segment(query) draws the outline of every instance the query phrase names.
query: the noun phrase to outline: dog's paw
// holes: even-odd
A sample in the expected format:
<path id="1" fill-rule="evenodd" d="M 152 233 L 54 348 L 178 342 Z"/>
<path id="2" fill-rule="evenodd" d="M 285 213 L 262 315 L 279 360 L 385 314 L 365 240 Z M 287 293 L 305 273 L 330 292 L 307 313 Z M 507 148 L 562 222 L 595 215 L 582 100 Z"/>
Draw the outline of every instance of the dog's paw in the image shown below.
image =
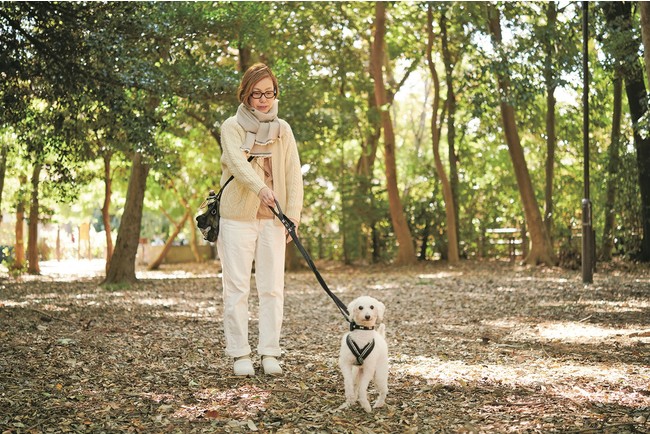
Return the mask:
<path id="1" fill-rule="evenodd" d="M 383 399 L 379 399 L 374 403 L 373 408 L 375 409 L 383 407 L 385 405 L 385 401 Z"/>
<path id="2" fill-rule="evenodd" d="M 360 404 L 367 413 L 371 413 L 372 411 L 372 409 L 369 402 L 368 401 L 362 402 L 360 400 Z"/>

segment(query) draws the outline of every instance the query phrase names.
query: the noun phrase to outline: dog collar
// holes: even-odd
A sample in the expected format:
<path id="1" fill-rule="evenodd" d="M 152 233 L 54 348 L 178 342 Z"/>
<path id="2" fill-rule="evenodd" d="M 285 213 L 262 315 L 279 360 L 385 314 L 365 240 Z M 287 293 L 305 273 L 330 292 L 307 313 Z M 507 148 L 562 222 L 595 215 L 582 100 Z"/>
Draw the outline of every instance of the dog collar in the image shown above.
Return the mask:
<path id="1" fill-rule="evenodd" d="M 350 331 L 359 330 L 373 330 L 375 329 L 374 325 L 373 327 L 367 327 L 356 324 L 353 320 L 351 323 L 350 321 Z"/>

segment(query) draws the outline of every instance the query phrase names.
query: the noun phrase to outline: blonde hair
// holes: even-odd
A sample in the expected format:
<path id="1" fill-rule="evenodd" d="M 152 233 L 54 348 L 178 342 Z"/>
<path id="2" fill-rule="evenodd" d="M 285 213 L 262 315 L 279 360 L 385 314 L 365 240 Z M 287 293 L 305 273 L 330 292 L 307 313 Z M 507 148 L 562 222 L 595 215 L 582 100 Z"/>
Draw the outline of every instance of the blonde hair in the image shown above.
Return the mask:
<path id="1" fill-rule="evenodd" d="M 239 86 L 237 95 L 240 102 L 248 106 L 248 99 L 252 92 L 254 87 L 258 82 L 267 77 L 271 79 L 273 83 L 274 89 L 277 93 L 279 89 L 277 79 L 269 67 L 262 63 L 256 63 L 247 69 L 243 76 Z"/>

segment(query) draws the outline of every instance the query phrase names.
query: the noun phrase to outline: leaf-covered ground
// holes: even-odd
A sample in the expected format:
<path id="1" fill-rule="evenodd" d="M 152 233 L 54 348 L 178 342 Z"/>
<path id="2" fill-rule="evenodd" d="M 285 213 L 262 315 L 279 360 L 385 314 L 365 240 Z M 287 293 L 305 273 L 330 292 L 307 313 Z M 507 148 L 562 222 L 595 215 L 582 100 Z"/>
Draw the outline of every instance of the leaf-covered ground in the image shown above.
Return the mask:
<path id="1" fill-rule="evenodd" d="M 344 400 L 342 379 L 337 366 L 339 343 L 347 324 L 309 271 L 287 274 L 283 364 L 286 374 L 282 377 L 235 378 L 231 374 L 231 361 L 223 355 L 219 267 L 217 263 L 164 266 L 160 272 L 139 272 L 140 282 L 132 287 L 100 287 L 98 278 L 75 263 L 46 268 L 43 276 L 14 280 L 0 274 L 0 433 L 72 432 L 205 433 L 219 432 L 318 433 L 360 433 L 499 432 L 650 433 L 650 268 L 613 266 L 595 273 L 593 285 L 583 285 L 579 271 L 472 262 L 453 267 L 435 263 L 412 268 L 369 267 L 365 268 L 319 267 L 326 281 L 344 302 L 368 293 L 387 305 L 386 321 L 391 365 L 387 406 L 367 415 L 358 405 L 342 412 L 334 411 Z M 251 297 L 251 343 L 256 346 L 257 324 L 256 296 Z"/>

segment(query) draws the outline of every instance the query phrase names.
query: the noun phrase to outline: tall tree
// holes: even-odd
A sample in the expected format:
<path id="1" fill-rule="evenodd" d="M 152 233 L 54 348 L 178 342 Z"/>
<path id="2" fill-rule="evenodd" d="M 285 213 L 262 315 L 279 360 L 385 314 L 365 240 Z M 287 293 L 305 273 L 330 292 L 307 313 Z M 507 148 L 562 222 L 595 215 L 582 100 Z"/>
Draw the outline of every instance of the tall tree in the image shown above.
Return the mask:
<path id="1" fill-rule="evenodd" d="M 547 151 L 545 167 L 545 202 L 543 219 L 546 226 L 546 230 L 550 237 L 552 233 L 553 223 L 553 188 L 555 165 L 556 141 L 557 143 L 556 128 L 556 104 L 555 91 L 559 80 L 555 68 L 555 53 L 557 52 L 556 41 L 557 6 L 556 2 L 552 1 L 545 4 L 546 16 L 546 26 L 543 32 L 542 42 L 544 49 L 544 81 L 546 93 L 546 147 Z"/>
<path id="2" fill-rule="evenodd" d="M 27 178 L 25 174 L 21 173 L 19 176 L 20 186 L 17 196 L 16 211 L 15 234 L 14 259 L 12 266 L 14 270 L 22 271 L 26 264 L 26 260 L 24 238 L 25 209 L 27 201 L 25 197 L 26 193 L 25 187 L 27 183 Z"/>
<path id="3" fill-rule="evenodd" d="M 642 40 L 644 48 L 644 60 L 647 78 L 650 80 L 650 2 L 644 1 L 638 1 L 639 8 L 641 21 L 640 20 L 641 28 Z"/>
<path id="4" fill-rule="evenodd" d="M 453 50 L 449 29 L 448 8 L 443 6 L 440 17 L 440 27 L 441 49 L 445 72 L 445 82 L 447 90 L 446 106 L 447 110 L 447 117 L 446 121 L 447 129 L 448 156 L 449 166 L 449 182 L 451 187 L 454 209 L 454 215 L 456 231 L 456 241 L 460 242 L 459 211 L 459 196 L 458 155 L 456 149 L 456 135 L 457 97 L 454 80 L 454 71 L 458 62 L 460 61 L 460 53 L 457 46 Z M 461 43 L 456 45 L 462 46 L 465 44 Z"/>
<path id="5" fill-rule="evenodd" d="M 633 125 L 633 134 L 637 157 L 637 162 L 639 181 L 639 188 L 641 195 L 641 209 L 642 231 L 641 250 L 637 258 L 642 261 L 650 261 L 650 135 L 641 133 L 644 128 L 643 119 L 648 110 L 647 95 L 642 66 L 638 54 L 639 38 L 632 24 L 632 4 L 628 2 L 604 2 L 603 6 L 614 47 L 614 56 L 621 64 L 624 77 L 625 89 Z"/>
<path id="6" fill-rule="evenodd" d="M 371 68 L 374 85 L 376 102 L 381 114 L 381 118 L 384 141 L 386 180 L 391 218 L 398 245 L 398 252 L 395 264 L 404 265 L 415 263 L 416 258 L 412 236 L 405 217 L 398 189 L 395 149 L 395 137 L 389 108 L 390 104 L 384 80 L 383 66 L 385 57 L 384 46 L 384 41 L 386 29 L 386 2 L 375 2 L 376 8 L 374 26 L 374 36 L 372 44 Z"/>
<path id="7" fill-rule="evenodd" d="M 41 162 L 37 161 L 33 164 L 31 179 L 31 197 L 29 209 L 28 232 L 27 257 L 28 265 L 27 272 L 30 274 L 40 274 L 38 239 L 38 227 L 40 222 L 39 215 L 39 189 L 40 177 L 42 166 Z"/>
<path id="8" fill-rule="evenodd" d="M 434 35 L 433 28 L 433 6 L 429 2 L 427 10 L 427 44 L 426 55 L 429 68 L 433 81 L 433 87 L 434 97 L 432 105 L 431 130 L 432 142 L 434 156 L 435 168 L 442 185 L 443 194 L 445 202 L 446 217 L 447 245 L 447 258 L 450 264 L 455 264 L 459 262 L 458 240 L 457 239 L 456 215 L 452 188 L 443 165 L 439 150 L 440 140 L 440 130 L 438 124 L 438 114 L 440 103 L 440 83 L 432 55 Z"/>
<path id="9" fill-rule="evenodd" d="M 7 161 L 9 145 L 3 142 L 4 143 L 0 143 L 0 224 L 3 220 L 2 207 L 2 201 L 4 189 L 5 180 L 5 176 L 7 168 Z"/>
<path id="10" fill-rule="evenodd" d="M 135 270 L 135 261 L 140 238 L 140 228 L 142 217 L 143 203 L 147 177 L 150 167 L 144 160 L 141 153 L 135 152 L 133 156 L 124 212 L 122 216 L 122 223 L 118 232 L 114 252 L 103 284 L 133 283 L 137 280 Z"/>
<path id="11" fill-rule="evenodd" d="M 108 272 L 114 248 L 113 245 L 113 241 L 111 231 L 111 224 L 110 209 L 112 197 L 112 189 L 111 152 L 107 152 L 103 155 L 104 183 L 105 188 L 104 193 L 104 199 L 101 211 L 102 215 L 102 220 L 104 227 L 106 243 L 106 258 L 105 271 Z"/>
<path id="12" fill-rule="evenodd" d="M 614 236 L 616 209 L 617 183 L 619 179 L 618 175 L 620 164 L 621 132 L 622 102 L 623 83 L 620 68 L 615 73 L 613 91 L 613 106 L 611 136 L 608 151 L 608 159 L 606 189 L 606 197 L 604 205 L 605 219 L 603 229 L 601 259 L 606 261 L 611 259 L 614 246 Z"/>
<path id="13" fill-rule="evenodd" d="M 530 264 L 536 264 L 543 263 L 549 265 L 555 265 L 556 261 L 549 235 L 543 222 L 539 207 L 520 140 L 517 126 L 515 109 L 511 100 L 510 87 L 510 79 L 507 72 L 508 61 L 502 46 L 502 38 L 500 16 L 500 11 L 493 4 L 487 4 L 487 11 L 488 27 L 496 50 L 499 55 L 498 61 L 501 65 L 496 72 L 500 97 L 500 106 L 503 128 L 517 183 L 531 240 L 531 248 L 524 262 Z"/>

